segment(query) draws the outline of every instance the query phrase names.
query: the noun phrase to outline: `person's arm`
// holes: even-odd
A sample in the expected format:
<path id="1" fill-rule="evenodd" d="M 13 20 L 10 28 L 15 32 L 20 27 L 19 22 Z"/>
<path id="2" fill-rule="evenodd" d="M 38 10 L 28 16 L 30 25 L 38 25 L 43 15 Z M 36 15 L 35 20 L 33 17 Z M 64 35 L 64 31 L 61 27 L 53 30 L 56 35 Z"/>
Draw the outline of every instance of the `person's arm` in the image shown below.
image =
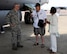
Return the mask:
<path id="1" fill-rule="evenodd" d="M 44 15 L 43 13 L 45 21 L 45 26 L 48 22 L 49 25 L 51 23 L 47 20 L 47 16 L 44 10 Z"/>
<path id="2" fill-rule="evenodd" d="M 46 19 L 46 23 L 49 24 L 51 23 Z"/>
<path id="3" fill-rule="evenodd" d="M 50 24 L 49 20 L 48 22 L 47 19 L 45 19 L 45 23 L 44 23 L 46 27 L 46 24 Z"/>
<path id="4" fill-rule="evenodd" d="M 33 11 L 30 15 L 31 18 L 33 18 L 35 13 L 35 11 Z"/>
<path id="5" fill-rule="evenodd" d="M 11 12 L 9 12 L 6 16 L 5 21 L 6 19 L 7 24 L 10 24 Z"/>
<path id="6" fill-rule="evenodd" d="M 10 22 L 13 20 L 11 20 L 13 12 L 12 14 L 11 10 L 6 16 L 6 20 L 7 24 L 11 25 L 12 27 L 16 25 L 15 24 Z"/>
<path id="7" fill-rule="evenodd" d="M 20 10 L 20 21 L 22 21 L 22 14 Z"/>
<path id="8" fill-rule="evenodd" d="M 33 18 L 34 14 L 34 10 L 30 15 L 31 18 Z"/>

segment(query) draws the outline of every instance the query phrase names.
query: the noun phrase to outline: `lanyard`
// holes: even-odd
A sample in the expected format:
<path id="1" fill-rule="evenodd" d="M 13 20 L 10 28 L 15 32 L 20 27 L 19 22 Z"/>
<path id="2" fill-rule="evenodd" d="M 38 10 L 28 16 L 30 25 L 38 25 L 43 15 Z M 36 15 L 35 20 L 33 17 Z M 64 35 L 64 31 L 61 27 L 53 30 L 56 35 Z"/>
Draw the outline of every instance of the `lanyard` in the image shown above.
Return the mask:
<path id="1" fill-rule="evenodd" d="M 38 19 L 39 19 L 38 11 L 37 13 L 36 11 L 37 15 Z"/>

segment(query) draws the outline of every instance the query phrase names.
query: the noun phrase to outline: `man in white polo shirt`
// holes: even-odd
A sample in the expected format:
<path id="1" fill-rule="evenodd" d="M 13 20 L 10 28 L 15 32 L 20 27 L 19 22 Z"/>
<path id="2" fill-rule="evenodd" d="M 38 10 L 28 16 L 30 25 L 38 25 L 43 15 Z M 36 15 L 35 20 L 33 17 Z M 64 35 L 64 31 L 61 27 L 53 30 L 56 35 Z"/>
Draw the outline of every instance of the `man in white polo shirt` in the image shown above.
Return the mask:
<path id="1" fill-rule="evenodd" d="M 37 9 L 32 12 L 33 21 L 34 21 L 33 25 L 34 29 L 34 33 L 36 36 L 36 43 L 34 44 L 35 46 L 39 45 L 38 40 L 38 36 L 40 33 L 42 42 L 41 47 L 44 48 L 44 37 L 43 37 L 45 33 L 45 31 L 46 19 L 47 18 L 46 14 L 44 10 L 41 10 L 40 4 L 38 3 L 36 3 L 35 8 Z"/>

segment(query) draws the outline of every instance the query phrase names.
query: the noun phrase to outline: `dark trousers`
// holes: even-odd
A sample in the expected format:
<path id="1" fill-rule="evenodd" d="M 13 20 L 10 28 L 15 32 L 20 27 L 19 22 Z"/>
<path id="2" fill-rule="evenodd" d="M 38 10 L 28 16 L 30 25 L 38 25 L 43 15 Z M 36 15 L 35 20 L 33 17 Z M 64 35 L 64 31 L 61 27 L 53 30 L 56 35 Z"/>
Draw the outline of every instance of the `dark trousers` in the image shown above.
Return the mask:
<path id="1" fill-rule="evenodd" d="M 0 30 L 3 31 L 4 31 L 4 29 L 2 25 Z"/>

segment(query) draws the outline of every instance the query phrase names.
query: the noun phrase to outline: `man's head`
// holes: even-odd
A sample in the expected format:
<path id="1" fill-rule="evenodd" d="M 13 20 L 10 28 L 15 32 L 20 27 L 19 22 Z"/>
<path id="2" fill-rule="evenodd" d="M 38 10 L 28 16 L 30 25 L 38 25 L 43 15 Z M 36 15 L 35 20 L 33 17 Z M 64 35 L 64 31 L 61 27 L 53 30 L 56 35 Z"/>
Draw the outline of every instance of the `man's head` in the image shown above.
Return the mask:
<path id="1" fill-rule="evenodd" d="M 40 11 L 40 4 L 38 3 L 36 3 L 35 7 L 37 12 Z"/>
<path id="2" fill-rule="evenodd" d="M 20 4 L 16 3 L 14 5 L 14 9 L 18 11 L 20 8 Z"/>

